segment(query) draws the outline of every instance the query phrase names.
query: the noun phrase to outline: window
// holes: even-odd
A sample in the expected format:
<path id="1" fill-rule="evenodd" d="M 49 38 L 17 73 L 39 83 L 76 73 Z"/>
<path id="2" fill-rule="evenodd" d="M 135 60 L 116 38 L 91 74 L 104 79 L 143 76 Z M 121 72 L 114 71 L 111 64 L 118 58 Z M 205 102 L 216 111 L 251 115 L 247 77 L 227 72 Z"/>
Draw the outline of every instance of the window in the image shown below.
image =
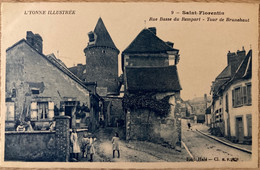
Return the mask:
<path id="1" fill-rule="evenodd" d="M 33 89 L 31 90 L 32 94 L 39 94 L 39 89 Z"/>
<path id="2" fill-rule="evenodd" d="M 174 65 L 175 65 L 175 55 L 169 55 L 169 66 Z"/>
<path id="3" fill-rule="evenodd" d="M 44 120 L 48 119 L 49 120 L 53 118 L 54 116 L 54 102 L 32 102 L 31 105 L 31 119 L 34 120 Z"/>
<path id="4" fill-rule="evenodd" d="M 12 89 L 12 95 L 11 93 L 12 98 L 15 98 L 16 96 L 16 89 Z"/>
<path id="5" fill-rule="evenodd" d="M 245 105 L 250 105 L 252 104 L 251 89 L 251 83 L 247 84 L 245 85 L 247 86 L 244 86 L 238 87 L 233 90 L 232 91 L 232 105 L 233 107 L 237 107 Z"/>

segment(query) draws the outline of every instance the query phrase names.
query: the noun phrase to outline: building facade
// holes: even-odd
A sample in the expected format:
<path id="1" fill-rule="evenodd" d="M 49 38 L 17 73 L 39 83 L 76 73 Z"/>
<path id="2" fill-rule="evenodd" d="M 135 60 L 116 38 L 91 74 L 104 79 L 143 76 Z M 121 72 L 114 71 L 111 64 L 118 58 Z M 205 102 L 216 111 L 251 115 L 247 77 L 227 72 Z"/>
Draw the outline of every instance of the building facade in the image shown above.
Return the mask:
<path id="1" fill-rule="evenodd" d="M 234 142 L 245 143 L 252 143 L 252 95 L 251 91 L 252 87 L 251 81 L 252 77 L 252 49 L 246 54 L 244 49 L 235 53 L 228 53 L 228 65 L 218 77 L 229 77 L 227 78 L 218 80 L 217 78 L 212 86 L 213 92 L 212 115 L 212 126 L 220 129 L 221 134 L 229 139 Z M 231 61 L 230 58 L 238 58 L 235 60 Z"/>
<path id="2" fill-rule="evenodd" d="M 145 140 L 161 143 L 163 142 L 168 144 L 172 147 L 178 148 L 181 144 L 181 126 L 180 122 L 181 112 L 181 104 L 180 93 L 181 89 L 177 69 L 177 64 L 179 60 L 179 50 L 173 48 L 173 43 L 167 43 L 160 39 L 156 34 L 156 29 L 155 27 L 142 30 L 127 48 L 122 53 L 122 67 L 124 78 L 125 96 L 124 94 L 123 104 L 126 114 L 126 139 Z"/>
<path id="3" fill-rule="evenodd" d="M 24 122 L 30 120 L 35 130 L 45 130 L 49 128 L 49 124 L 55 115 L 63 115 L 70 116 L 70 128 L 74 127 L 81 128 L 88 128 L 90 124 L 87 124 L 85 120 L 89 117 L 93 116 L 93 112 L 91 96 L 86 86 L 73 74 L 67 69 L 65 65 L 58 60 L 53 54 L 45 56 L 42 52 L 42 39 L 39 34 L 34 34 L 28 30 L 26 39 L 21 40 L 6 50 L 6 87 L 5 91 L 6 101 L 6 130 L 15 130 L 15 128 L 19 122 Z"/>

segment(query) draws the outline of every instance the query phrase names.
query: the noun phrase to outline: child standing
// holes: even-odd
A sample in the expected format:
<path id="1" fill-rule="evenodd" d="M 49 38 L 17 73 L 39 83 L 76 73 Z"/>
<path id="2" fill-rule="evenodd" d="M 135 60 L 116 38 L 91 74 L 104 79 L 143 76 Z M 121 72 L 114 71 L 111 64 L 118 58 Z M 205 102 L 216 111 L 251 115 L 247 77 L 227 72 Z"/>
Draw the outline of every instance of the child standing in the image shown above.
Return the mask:
<path id="1" fill-rule="evenodd" d="M 116 132 L 114 137 L 112 139 L 112 144 L 113 154 L 113 158 L 115 158 L 115 152 L 116 150 L 118 154 L 118 158 L 120 158 L 119 143 L 119 136 L 117 132 Z"/>

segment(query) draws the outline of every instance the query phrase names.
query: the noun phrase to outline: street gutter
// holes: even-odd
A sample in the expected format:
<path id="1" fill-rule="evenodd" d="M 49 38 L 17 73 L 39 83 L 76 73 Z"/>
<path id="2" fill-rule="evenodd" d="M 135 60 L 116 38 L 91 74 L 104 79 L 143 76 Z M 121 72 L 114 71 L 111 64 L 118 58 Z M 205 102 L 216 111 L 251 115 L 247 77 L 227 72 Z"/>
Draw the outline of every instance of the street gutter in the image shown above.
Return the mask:
<path id="1" fill-rule="evenodd" d="M 252 151 L 247 149 L 236 146 L 226 142 L 215 137 L 207 134 L 203 132 L 199 131 L 201 130 L 196 129 L 196 131 L 206 136 L 219 142 L 230 147 L 234 148 L 247 153 L 252 154 Z"/>
<path id="2" fill-rule="evenodd" d="M 182 140 L 181 142 L 187 152 L 194 162 L 196 162 L 196 161 L 190 151 L 186 145 Z"/>

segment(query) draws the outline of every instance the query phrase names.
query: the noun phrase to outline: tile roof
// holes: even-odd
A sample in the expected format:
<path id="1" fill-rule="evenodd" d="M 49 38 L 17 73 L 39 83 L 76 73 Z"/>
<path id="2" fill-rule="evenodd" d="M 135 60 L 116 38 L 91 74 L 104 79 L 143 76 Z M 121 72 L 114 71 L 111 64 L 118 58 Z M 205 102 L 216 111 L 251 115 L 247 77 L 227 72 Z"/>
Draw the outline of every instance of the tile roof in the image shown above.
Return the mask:
<path id="1" fill-rule="evenodd" d="M 246 56 L 242 61 L 234 74 L 231 76 L 231 72 L 228 68 L 229 66 L 226 67 L 218 77 L 217 77 L 215 82 L 213 83 L 211 91 L 215 94 L 220 93 L 218 92 L 222 89 L 225 89 L 228 85 L 233 83 L 233 82 L 237 80 L 251 78 L 252 76 L 252 50 L 250 50 Z M 229 73 L 230 75 L 228 78 Z"/>
<path id="2" fill-rule="evenodd" d="M 86 69 L 86 65 L 82 65 L 84 64 L 80 65 L 79 65 L 68 68 L 71 72 L 83 81 L 84 81 L 84 80 L 86 77 L 86 73 L 84 72 Z"/>
<path id="3" fill-rule="evenodd" d="M 25 43 L 37 53 L 48 61 L 57 68 L 65 74 L 67 75 L 76 82 L 84 88 L 88 90 L 89 91 L 82 81 L 70 71 L 68 69 L 64 64 L 65 63 L 61 63 L 54 55 L 54 54 L 49 55 L 47 56 L 42 53 L 38 51 L 33 47 L 24 39 L 23 39 L 19 41 L 12 46 L 6 49 L 8 50 L 5 51 L 8 51 L 15 47 L 16 46 L 22 43 Z"/>
<path id="4" fill-rule="evenodd" d="M 158 53 L 170 51 L 180 51 L 178 50 L 173 48 L 166 43 L 155 35 L 153 32 L 148 29 L 143 29 L 131 43 L 122 53 Z"/>
<path id="5" fill-rule="evenodd" d="M 168 66 L 166 67 L 126 67 L 127 90 L 130 92 L 143 92 L 147 91 L 166 92 L 179 91 L 182 89 L 180 84 L 176 66 Z"/>
<path id="6" fill-rule="evenodd" d="M 231 76 L 231 65 L 228 65 L 217 77 L 216 79 L 230 78 Z"/>
<path id="7" fill-rule="evenodd" d="M 101 16 L 98 20 L 98 21 L 94 30 L 94 32 L 97 36 L 97 38 L 95 44 L 90 44 L 86 47 L 88 48 L 95 47 L 109 47 L 114 49 L 118 51 L 119 53 L 119 51 L 115 45 L 113 41 L 104 24 L 102 18 L 101 20 Z"/>

